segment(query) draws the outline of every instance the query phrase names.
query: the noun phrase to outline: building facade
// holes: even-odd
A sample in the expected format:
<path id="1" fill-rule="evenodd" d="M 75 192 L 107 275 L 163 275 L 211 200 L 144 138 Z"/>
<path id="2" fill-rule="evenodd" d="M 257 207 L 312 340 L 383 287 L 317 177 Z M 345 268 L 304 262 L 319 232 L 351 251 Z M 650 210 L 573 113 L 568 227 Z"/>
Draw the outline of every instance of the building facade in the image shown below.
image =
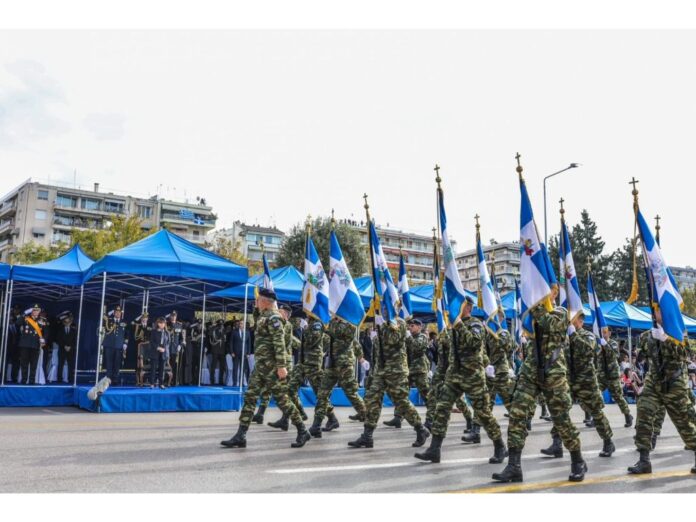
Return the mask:
<path id="1" fill-rule="evenodd" d="M 0 262 L 11 262 L 13 253 L 24 244 L 31 242 L 48 247 L 62 243 L 70 244 L 72 229 L 88 229 L 99 230 L 109 227 L 113 216 L 138 216 L 141 220 L 143 229 L 154 230 L 164 227 L 193 242 L 203 244 L 208 231 L 214 228 L 216 219 L 211 207 L 199 203 L 193 204 L 161 200 L 155 196 L 147 199 L 133 196 L 102 192 L 96 182 L 92 191 L 34 182 L 30 178 L 0 199 Z"/>
<path id="2" fill-rule="evenodd" d="M 520 257 L 519 242 L 507 242 L 484 246 L 483 249 L 489 271 L 493 265 L 499 292 L 504 293 L 515 289 L 515 281 L 519 280 L 520 272 Z M 478 263 L 476 249 L 472 249 L 455 255 L 457 266 L 464 289 L 474 292 L 478 291 L 479 287 Z"/>
<path id="3" fill-rule="evenodd" d="M 262 252 L 265 251 L 269 264 L 275 266 L 275 261 L 286 234 L 274 226 L 268 227 L 257 225 L 248 225 L 239 221 L 235 221 L 231 227 L 218 230 L 211 233 L 210 239 L 214 240 L 220 236 L 231 241 L 250 262 L 260 262 L 262 258 Z"/>
<path id="4" fill-rule="evenodd" d="M 696 285 L 696 269 L 689 266 L 684 267 L 670 267 L 670 268 L 680 290 L 687 289 L 693 289 Z"/>

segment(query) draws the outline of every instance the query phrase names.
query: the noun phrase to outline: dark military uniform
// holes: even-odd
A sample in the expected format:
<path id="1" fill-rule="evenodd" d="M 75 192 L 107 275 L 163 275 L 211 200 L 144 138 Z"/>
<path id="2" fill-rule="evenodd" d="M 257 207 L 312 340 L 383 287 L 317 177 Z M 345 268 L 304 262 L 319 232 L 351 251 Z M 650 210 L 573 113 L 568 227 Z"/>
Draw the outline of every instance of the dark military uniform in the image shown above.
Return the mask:
<path id="1" fill-rule="evenodd" d="M 133 336 L 136 343 L 136 385 L 140 386 L 144 385 L 145 378 L 145 374 L 149 368 L 152 355 L 150 352 L 150 339 L 152 327 L 147 321 L 147 315 L 144 322 L 142 318 L 133 322 Z"/>
<path id="2" fill-rule="evenodd" d="M 114 316 L 105 316 L 103 320 L 104 336 L 102 344 L 104 351 L 104 365 L 106 369 L 106 375 L 110 380 L 112 386 L 116 384 L 118 379 L 124 355 L 124 351 L 127 347 L 128 341 L 127 323 L 121 318 L 116 320 Z"/>
<path id="3" fill-rule="evenodd" d="M 185 349 L 186 337 L 186 333 L 182 323 L 178 321 L 173 322 L 169 321 L 167 323 L 167 328 L 169 335 L 168 357 L 173 376 L 172 385 L 179 385 L 182 379 L 180 364 L 183 360 L 183 350 Z M 222 374 L 222 367 L 221 369 L 221 376 Z"/>
<path id="4" fill-rule="evenodd" d="M 595 361 L 599 386 L 602 391 L 608 388 L 614 402 L 618 405 L 622 413 L 626 416 L 630 416 L 630 410 L 628 404 L 623 395 L 623 390 L 620 379 L 620 370 L 618 362 L 619 352 L 618 341 L 611 339 L 603 346 L 598 342 L 597 355 Z"/>
<path id="5" fill-rule="evenodd" d="M 215 375 L 216 366 L 218 369 L 218 384 L 225 385 L 225 373 L 227 366 L 224 345 L 224 330 L 222 324 L 213 324 L 208 330 L 208 339 L 211 357 L 209 366 L 210 382 L 211 385 L 216 384 Z"/>
<path id="6" fill-rule="evenodd" d="M 16 323 L 18 335 L 18 341 L 17 345 L 20 352 L 21 380 L 27 384 L 35 384 L 35 379 L 41 347 L 45 343 L 43 330 L 37 319 L 32 319 L 30 315 L 19 317 Z"/>

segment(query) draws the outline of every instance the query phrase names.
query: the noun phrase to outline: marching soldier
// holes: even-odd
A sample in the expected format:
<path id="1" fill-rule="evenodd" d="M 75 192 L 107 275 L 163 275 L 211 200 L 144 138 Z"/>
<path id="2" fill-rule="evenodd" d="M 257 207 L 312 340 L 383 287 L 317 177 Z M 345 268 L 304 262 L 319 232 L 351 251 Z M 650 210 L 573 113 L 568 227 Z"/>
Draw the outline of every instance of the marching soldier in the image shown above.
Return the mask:
<path id="1" fill-rule="evenodd" d="M 71 312 L 67 311 L 59 315 L 58 318 L 62 324 L 57 327 L 55 334 L 55 340 L 58 346 L 58 357 L 57 382 L 63 382 L 63 369 L 66 361 L 68 365 L 68 383 L 72 380 L 74 375 L 76 360 L 77 329 L 73 323 L 73 316 Z"/>
<path id="2" fill-rule="evenodd" d="M 486 334 L 486 349 L 488 353 L 490 364 L 495 369 L 493 378 L 488 378 L 487 383 L 489 391 L 491 409 L 495 403 L 496 394 L 501 397 L 504 406 L 509 411 L 511 399 L 511 391 L 509 358 L 510 346 L 514 344 L 512 337 L 507 329 L 503 327 L 497 332 L 497 336 L 487 331 Z M 505 318 L 502 313 L 502 324 L 505 325 Z"/>
<path id="3" fill-rule="evenodd" d="M 168 317 L 167 328 L 169 332 L 169 339 L 170 343 L 168 347 L 168 353 L 169 361 L 173 376 L 172 386 L 175 386 L 181 383 L 181 363 L 183 360 L 183 351 L 186 341 L 186 333 L 182 323 L 177 320 L 177 311 L 172 311 Z"/>
<path id="4" fill-rule="evenodd" d="M 462 316 L 454 324 L 451 331 L 452 345 L 449 356 L 450 360 L 443 388 L 437 403 L 432 430 L 433 437 L 430 446 L 425 452 L 414 454 L 417 459 L 440 463 L 442 442 L 446 434 L 453 404 L 465 392 L 472 403 L 475 418 L 484 428 L 494 444 L 494 455 L 489 459 L 489 463 L 501 463 L 507 455 L 500 428 L 491 411 L 486 384 L 485 368 L 483 362 L 483 348 L 485 336 L 485 330 L 481 322 L 471 316 L 474 304 L 472 299 L 467 296 L 463 309 Z M 462 437 L 465 442 L 474 443 L 481 442 L 478 433 L 473 432 Z"/>
<path id="5" fill-rule="evenodd" d="M 602 337 L 599 342 L 596 360 L 596 364 L 598 375 L 599 386 L 602 391 L 608 388 L 613 400 L 619 407 L 625 418 L 625 423 L 624 427 L 630 427 L 633 423 L 633 419 L 628 404 L 623 395 L 623 391 L 620 379 L 620 369 L 618 364 L 619 352 L 618 342 L 611 338 L 611 330 L 607 327 L 602 329 Z"/>
<path id="6" fill-rule="evenodd" d="M 123 320 L 121 307 L 117 305 L 111 312 L 103 317 L 102 330 L 104 335 L 102 345 L 104 352 L 104 362 L 106 369 L 106 376 L 111 382 L 111 386 L 116 385 L 119 375 L 123 359 L 125 359 L 128 344 L 127 325 Z"/>
<path id="7" fill-rule="evenodd" d="M 306 429 L 299 412 L 289 398 L 287 381 L 289 360 L 285 344 L 283 320 L 277 310 L 276 295 L 272 290 L 261 288 L 256 304 L 260 312 L 255 331 L 255 353 L 256 365 L 244 398 L 244 405 L 239 420 L 239 427 L 237 432 L 231 439 L 220 442 L 224 447 L 246 447 L 246 436 L 259 395 L 264 388 L 268 388 L 274 397 L 281 411 L 289 417 L 297 429 L 297 439 L 290 447 L 296 448 L 303 447 L 311 437 Z"/>
<path id="8" fill-rule="evenodd" d="M 31 309 L 26 310 L 24 316 L 17 319 L 16 326 L 19 338 L 17 345 L 20 351 L 20 356 L 21 378 L 24 383 L 31 385 L 35 384 L 35 380 L 40 352 L 45 344 L 44 332 L 39 322 L 41 309 L 39 305 L 35 304 Z"/>

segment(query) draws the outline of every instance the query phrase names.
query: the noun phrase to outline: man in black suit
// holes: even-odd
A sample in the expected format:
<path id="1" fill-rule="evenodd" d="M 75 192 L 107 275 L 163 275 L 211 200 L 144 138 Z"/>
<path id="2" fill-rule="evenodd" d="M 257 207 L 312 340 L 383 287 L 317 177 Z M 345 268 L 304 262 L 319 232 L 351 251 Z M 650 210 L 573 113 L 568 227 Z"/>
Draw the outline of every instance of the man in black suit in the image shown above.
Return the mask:
<path id="1" fill-rule="evenodd" d="M 71 312 L 67 311 L 60 314 L 57 318 L 62 322 L 57 327 L 55 331 L 55 341 L 58 346 L 58 357 L 57 382 L 63 382 L 63 369 L 66 361 L 68 365 L 68 378 L 66 382 L 70 382 L 74 377 L 76 358 L 77 330 L 74 324 L 73 316 Z"/>
<path id="2" fill-rule="evenodd" d="M 243 371 L 248 380 L 249 371 L 247 362 L 246 361 L 250 351 L 251 340 L 248 331 L 245 333 L 240 321 L 235 320 L 230 335 L 230 342 L 233 361 L 233 385 L 239 387 Z"/>

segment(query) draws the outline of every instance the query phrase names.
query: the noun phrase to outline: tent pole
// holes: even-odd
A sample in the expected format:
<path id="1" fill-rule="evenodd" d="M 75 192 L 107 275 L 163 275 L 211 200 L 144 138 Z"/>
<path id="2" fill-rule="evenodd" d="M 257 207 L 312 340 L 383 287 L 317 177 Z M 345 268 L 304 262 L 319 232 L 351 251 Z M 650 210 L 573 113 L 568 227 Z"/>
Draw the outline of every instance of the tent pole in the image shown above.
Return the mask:
<path id="1" fill-rule="evenodd" d="M 146 290 L 144 288 L 143 292 L 143 295 L 141 307 L 141 315 L 146 309 Z"/>
<path id="2" fill-rule="evenodd" d="M 2 373 L 0 385 L 4 386 L 5 382 L 6 372 L 6 362 L 7 340 L 8 329 L 6 329 L 3 336 L 2 345 L 3 349 L 2 368 L 1 366 Z M 13 286 L 14 280 L 11 279 L 9 282 L 9 289 L 7 292 L 5 306 L 5 324 L 9 325 L 9 316 L 13 291 Z"/>
<path id="3" fill-rule="evenodd" d="M 73 387 L 76 387 L 77 379 L 78 360 L 79 353 L 80 339 L 82 312 L 83 307 L 84 287 L 84 283 L 80 288 L 80 298 L 78 316 L 76 343 L 74 378 Z M 62 371 L 62 367 L 61 369 L 58 371 Z"/>
<path id="4" fill-rule="evenodd" d="M 103 340 L 104 326 L 104 309 L 105 295 L 107 272 L 103 272 L 102 288 L 101 303 L 99 311 L 100 315 L 100 326 L 98 332 L 98 349 L 96 369 L 95 386 L 99 381 L 99 375 L 101 367 L 102 344 Z"/>
<path id="5" fill-rule="evenodd" d="M 629 322 L 627 332 L 628 330 L 628 338 L 629 358 L 629 364 L 632 364 L 632 330 Z"/>
<path id="6" fill-rule="evenodd" d="M 241 394 L 241 392 L 243 385 L 246 352 L 245 351 L 246 346 L 247 322 L 247 307 L 248 283 L 245 283 L 244 309 L 243 310 L 243 322 L 242 345 L 242 358 L 239 367 L 240 367 L 239 384 L 239 390 Z"/>
<path id="7" fill-rule="evenodd" d="M 198 385 L 201 386 L 202 384 L 202 364 L 204 347 L 205 327 L 206 301 L 206 295 L 205 282 L 203 285 L 203 303 L 202 307 L 201 330 L 200 350 L 199 365 L 199 378 Z M 213 381 L 213 376 L 211 376 L 211 384 Z"/>
<path id="8" fill-rule="evenodd" d="M 2 338 L 0 342 L 0 370 L 4 371 L 4 366 L 6 345 L 5 340 L 7 336 L 9 331 L 9 327 L 5 311 L 6 307 L 7 292 L 8 288 L 9 282 L 6 282 L 3 287 L 0 310 L 0 314 L 2 314 Z"/>

